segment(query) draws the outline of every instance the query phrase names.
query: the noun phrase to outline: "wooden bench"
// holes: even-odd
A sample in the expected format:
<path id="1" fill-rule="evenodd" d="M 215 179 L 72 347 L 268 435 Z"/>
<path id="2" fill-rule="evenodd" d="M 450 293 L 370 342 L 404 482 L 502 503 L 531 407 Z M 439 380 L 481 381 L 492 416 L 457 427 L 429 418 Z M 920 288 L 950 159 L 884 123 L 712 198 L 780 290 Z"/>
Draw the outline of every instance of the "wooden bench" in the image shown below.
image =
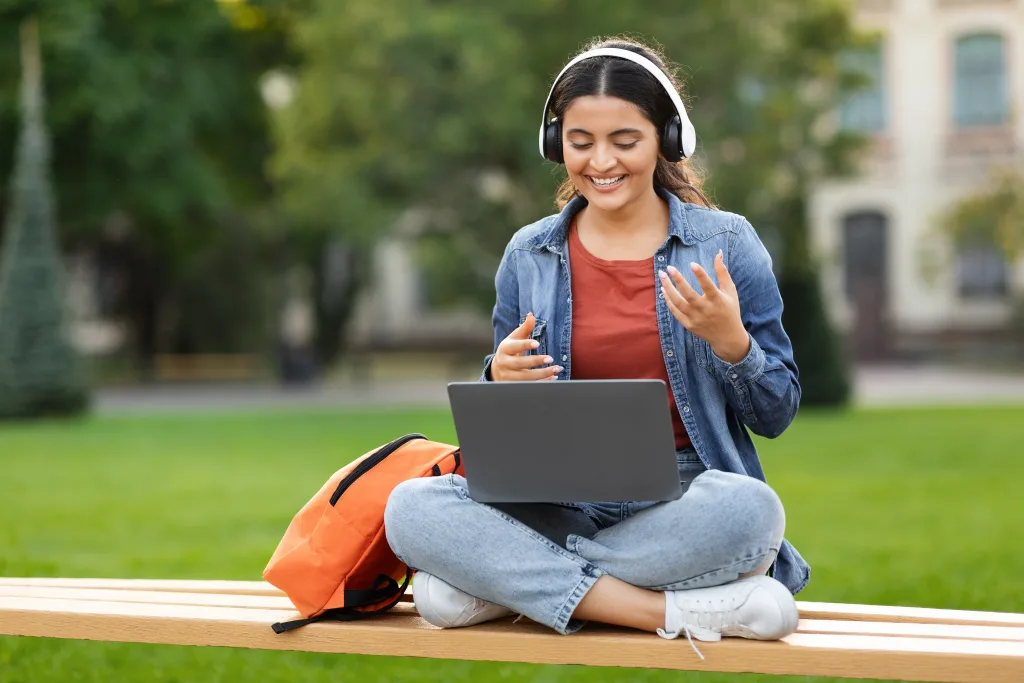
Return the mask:
<path id="1" fill-rule="evenodd" d="M 362 621 L 317 623 L 279 636 L 273 633 L 269 624 L 298 616 L 288 599 L 274 587 L 260 581 L 224 581 L 0 578 L 0 634 L 108 641 L 232 647 L 434 658 L 864 678 L 961 683 L 1010 683 L 1024 680 L 1024 614 L 799 602 L 801 617 L 797 632 L 776 643 L 727 638 L 717 643 L 698 642 L 704 659 L 699 659 L 685 641 L 668 641 L 649 634 L 593 624 L 574 636 L 560 636 L 533 622 L 509 618 L 464 629 L 436 629 L 420 619 L 408 598 L 387 614 Z"/>
<path id="2" fill-rule="evenodd" d="M 176 382 L 229 381 L 249 381 L 261 378 L 265 375 L 265 360 L 257 354 L 208 354 L 186 355 L 160 354 L 154 358 L 154 377 L 157 381 Z"/>

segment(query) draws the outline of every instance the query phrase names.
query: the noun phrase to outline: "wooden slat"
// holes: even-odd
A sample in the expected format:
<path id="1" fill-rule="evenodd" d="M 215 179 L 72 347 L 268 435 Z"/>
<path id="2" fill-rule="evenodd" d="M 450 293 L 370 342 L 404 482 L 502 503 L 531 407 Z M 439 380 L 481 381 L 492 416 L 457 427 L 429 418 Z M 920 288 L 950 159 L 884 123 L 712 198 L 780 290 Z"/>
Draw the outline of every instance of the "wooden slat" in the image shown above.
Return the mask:
<path id="1" fill-rule="evenodd" d="M 1024 626 L 1024 614 L 997 612 L 960 610 L 797 601 L 801 618 L 817 620 L 876 621 L 907 623 L 958 624 L 981 626 Z M 284 592 L 264 581 L 185 580 L 86 578 L 36 578 L 0 577 L 0 586 L 35 586 L 61 588 L 89 588 L 119 590 L 137 590 L 248 595 L 284 596 Z M 410 602 L 414 599 L 411 585 L 402 601 Z"/>
<path id="2" fill-rule="evenodd" d="M 105 602 L 125 602 L 261 609 L 294 610 L 292 605 L 286 597 L 235 594 L 195 593 L 178 593 L 166 591 L 60 588 L 32 586 L 0 586 L 0 596 L 68 600 L 85 600 Z M 912 637 L 929 637 L 976 640 L 1014 640 L 1024 642 L 1024 628 L 960 625 L 800 619 L 797 632 Z M 394 607 L 393 614 L 416 614 L 413 603 L 404 603 Z"/>
<path id="3" fill-rule="evenodd" d="M 809 633 L 796 633 L 777 643 L 728 638 L 718 643 L 696 643 L 706 658 L 700 661 L 685 639 L 666 641 L 654 635 L 594 625 L 573 636 L 561 636 L 526 620 L 514 625 L 511 618 L 466 629 L 438 630 L 412 614 L 408 605 L 393 614 L 362 622 L 314 624 L 287 634 L 275 635 L 268 624 L 296 615 L 289 610 L 14 597 L 0 597 L 0 634 L 114 641 L 219 646 L 435 658 L 632 667 L 893 679 L 958 683 L 991 683 L 1024 680 L 1024 643 L 1012 641 Z"/>
<path id="4" fill-rule="evenodd" d="M 224 594 L 201 592 L 175 592 L 159 590 L 99 589 L 28 586 L 0 586 L 0 596 L 70 600 L 86 600 L 106 602 L 131 602 L 157 604 L 180 604 L 185 605 L 294 610 L 292 603 L 285 596 L 276 596 L 241 594 Z"/>
<path id="5" fill-rule="evenodd" d="M 262 581 L 190 580 L 135 579 L 97 578 L 38 578 L 0 577 L 0 586 L 30 586 L 62 588 L 165 591 L 191 593 L 209 593 L 251 595 L 281 596 L 285 594 L 273 585 Z"/>
<path id="6" fill-rule="evenodd" d="M 913 623 L 957 624 L 983 626 L 1024 626 L 1024 614 L 1000 612 L 957 610 L 911 607 L 846 604 L 796 601 L 802 618 L 825 620 L 833 619 L 851 621 L 883 621 Z"/>
<path id="7" fill-rule="evenodd" d="M 864 621 L 907 623 L 985 626 L 1024 626 L 1024 614 L 999 612 L 833 603 L 797 601 L 801 619 L 817 620 Z M 248 595 L 284 597 L 284 592 L 264 581 L 190 580 L 86 578 L 38 578 L 0 577 L 0 587 L 7 586 L 154 591 L 185 593 L 208 593 L 234 595 Z M 413 602 L 413 587 L 411 585 L 402 602 Z"/>
<path id="8" fill-rule="evenodd" d="M 1024 642 L 1024 628 L 962 625 L 928 624 L 893 622 L 879 622 L 801 619 L 798 623 L 797 632 L 805 633 L 863 635 L 937 638 Z"/>
<path id="9" fill-rule="evenodd" d="M 286 597 L 236 594 L 194 593 L 180 593 L 165 591 L 62 588 L 31 586 L 0 586 L 0 596 L 68 600 L 85 600 L 105 602 L 125 602 L 261 609 L 294 610 L 292 605 Z M 1014 640 L 1024 642 L 1024 628 L 960 625 L 801 619 L 798 626 L 798 632 L 913 637 L 930 637 L 975 640 Z M 413 603 L 404 603 L 397 606 L 391 613 L 400 614 L 416 613 Z"/>

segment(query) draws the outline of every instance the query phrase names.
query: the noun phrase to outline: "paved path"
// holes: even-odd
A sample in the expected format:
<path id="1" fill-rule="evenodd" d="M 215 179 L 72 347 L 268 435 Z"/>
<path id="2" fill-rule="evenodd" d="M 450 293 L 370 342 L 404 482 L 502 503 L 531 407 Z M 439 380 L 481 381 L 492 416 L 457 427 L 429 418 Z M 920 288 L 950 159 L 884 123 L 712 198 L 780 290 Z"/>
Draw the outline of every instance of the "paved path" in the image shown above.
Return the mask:
<path id="1" fill-rule="evenodd" d="M 968 370 L 940 366 L 936 367 L 872 367 L 859 369 L 855 376 L 855 394 L 857 402 L 863 405 L 881 406 L 915 404 L 927 405 L 974 404 L 1013 404 L 1024 405 L 1024 372 L 1003 372 Z"/>
<path id="2" fill-rule="evenodd" d="M 440 379 L 427 380 L 385 381 L 365 385 L 348 384 L 290 389 L 274 384 L 202 385 L 160 385 L 102 389 L 94 395 L 97 412 L 106 413 L 169 412 L 203 412 L 271 409 L 278 410 L 301 410 L 337 407 L 420 406 L 447 405 L 446 382 Z"/>
<path id="3" fill-rule="evenodd" d="M 103 389 L 97 392 L 95 400 L 97 412 L 108 414 L 167 412 L 204 412 L 270 409 L 281 410 L 329 409 L 333 407 L 424 406 L 447 406 L 446 383 L 443 379 L 418 379 L 397 381 L 381 381 L 366 385 L 344 384 L 291 390 L 275 385 L 216 385 L 196 386 L 166 385 Z M 1024 404 L 1024 373 L 1005 374 L 938 367 L 873 367 L 859 369 L 855 375 L 855 400 L 859 405 L 874 406 L 976 404 Z"/>

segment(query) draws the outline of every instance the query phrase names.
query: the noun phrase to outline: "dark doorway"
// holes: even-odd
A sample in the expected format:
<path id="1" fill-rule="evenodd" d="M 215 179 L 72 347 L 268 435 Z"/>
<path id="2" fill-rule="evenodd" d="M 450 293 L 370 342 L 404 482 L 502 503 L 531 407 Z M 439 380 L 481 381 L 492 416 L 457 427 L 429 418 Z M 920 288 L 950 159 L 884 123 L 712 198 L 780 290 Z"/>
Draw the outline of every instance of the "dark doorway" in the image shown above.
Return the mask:
<path id="1" fill-rule="evenodd" d="M 843 220 L 843 239 L 846 294 L 854 312 L 854 320 L 850 336 L 851 351 L 854 358 L 861 361 L 878 360 L 888 356 L 890 349 L 890 331 L 888 311 L 888 280 L 887 275 L 888 243 L 888 221 L 885 215 L 876 211 L 864 211 L 848 214 Z"/>

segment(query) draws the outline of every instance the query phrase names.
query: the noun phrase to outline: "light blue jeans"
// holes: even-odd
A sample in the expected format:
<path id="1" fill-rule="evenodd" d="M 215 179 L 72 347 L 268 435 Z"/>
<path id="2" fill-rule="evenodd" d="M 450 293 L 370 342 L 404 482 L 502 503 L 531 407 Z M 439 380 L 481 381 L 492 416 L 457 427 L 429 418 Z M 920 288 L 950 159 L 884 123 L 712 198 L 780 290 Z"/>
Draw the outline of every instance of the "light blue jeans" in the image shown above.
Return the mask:
<path id="1" fill-rule="evenodd" d="M 631 584 L 654 590 L 676 590 L 720 585 L 748 575 L 768 572 L 782 541 L 786 517 L 780 499 L 767 484 L 747 476 L 705 469 L 693 450 L 678 452 L 680 478 L 693 481 L 680 499 L 667 502 L 540 504 L 481 504 L 470 499 L 465 478 L 455 475 L 412 479 L 399 484 L 389 497 L 384 518 L 388 543 L 399 558 L 413 569 L 430 573 L 472 596 L 503 606 L 564 634 L 578 630 L 584 623 L 572 616 L 578 604 L 601 575 L 608 574 Z"/>

